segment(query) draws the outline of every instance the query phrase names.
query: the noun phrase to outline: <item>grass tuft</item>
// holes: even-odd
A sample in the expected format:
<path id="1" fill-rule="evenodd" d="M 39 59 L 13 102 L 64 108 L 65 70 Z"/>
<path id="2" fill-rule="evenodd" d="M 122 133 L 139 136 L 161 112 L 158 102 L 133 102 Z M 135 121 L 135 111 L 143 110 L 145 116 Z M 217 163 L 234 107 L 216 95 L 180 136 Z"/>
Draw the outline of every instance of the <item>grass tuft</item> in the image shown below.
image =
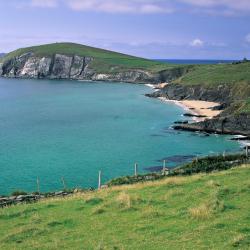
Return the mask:
<path id="1" fill-rule="evenodd" d="M 92 214 L 95 215 L 102 214 L 106 211 L 105 210 L 103 205 L 100 205 L 98 206 L 94 208 L 93 207 Z"/>
<path id="2" fill-rule="evenodd" d="M 120 192 L 117 198 L 117 202 L 118 202 L 120 208 L 128 209 L 132 208 L 132 202 L 131 198 L 129 194 L 125 192 Z"/>

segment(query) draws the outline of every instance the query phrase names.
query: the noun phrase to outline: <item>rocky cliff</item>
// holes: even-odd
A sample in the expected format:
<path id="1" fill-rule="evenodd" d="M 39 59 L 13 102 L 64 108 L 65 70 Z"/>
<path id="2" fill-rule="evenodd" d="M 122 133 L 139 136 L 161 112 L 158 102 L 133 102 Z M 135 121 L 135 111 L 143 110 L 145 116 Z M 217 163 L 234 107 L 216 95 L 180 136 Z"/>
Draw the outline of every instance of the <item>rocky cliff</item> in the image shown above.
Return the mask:
<path id="1" fill-rule="evenodd" d="M 218 116 L 212 119 L 206 119 L 205 121 L 188 124 L 181 124 L 174 126 L 175 129 L 179 129 L 193 131 L 198 131 L 213 132 L 227 134 L 239 134 L 250 135 L 250 113 L 238 113 L 234 108 L 234 104 L 240 100 L 240 96 L 236 94 L 237 86 L 230 86 L 227 84 L 216 85 L 212 86 L 196 85 L 174 84 L 174 83 L 168 85 L 162 89 L 146 96 L 153 97 L 164 97 L 168 99 L 175 100 L 199 100 L 217 102 L 221 104 L 216 108 L 224 111 Z"/>
<path id="2" fill-rule="evenodd" d="M 164 81 L 172 80 L 177 78 L 183 74 L 185 69 L 171 69 L 153 73 L 148 70 L 138 69 L 118 69 L 112 66 L 109 71 L 101 72 L 93 66 L 96 59 L 93 57 L 85 57 L 76 55 L 72 56 L 60 54 L 56 54 L 52 56 L 43 56 L 45 57 L 38 56 L 31 52 L 6 60 L 2 63 L 0 63 L 0 75 L 4 77 L 23 78 L 53 79 L 67 79 L 103 81 L 116 81 L 138 83 L 158 83 Z"/>

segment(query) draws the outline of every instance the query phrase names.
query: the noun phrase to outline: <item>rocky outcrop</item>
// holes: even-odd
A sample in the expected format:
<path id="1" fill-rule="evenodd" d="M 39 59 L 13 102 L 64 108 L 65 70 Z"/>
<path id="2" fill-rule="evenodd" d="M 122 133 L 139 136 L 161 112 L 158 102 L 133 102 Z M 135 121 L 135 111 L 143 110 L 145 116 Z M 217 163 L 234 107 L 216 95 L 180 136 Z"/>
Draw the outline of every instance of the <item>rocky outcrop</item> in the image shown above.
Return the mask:
<path id="1" fill-rule="evenodd" d="M 93 66 L 96 59 L 91 57 L 87 57 L 75 55 L 68 55 L 56 54 L 52 56 L 38 56 L 31 52 L 30 53 L 26 53 L 20 56 L 5 60 L 4 63 L 0 64 L 0 75 L 4 77 L 25 78 L 50 79 L 68 79 L 83 80 L 106 81 L 115 81 L 137 83 L 159 83 L 175 79 L 185 72 L 185 68 L 175 69 L 174 68 L 155 73 L 146 70 L 138 69 L 123 69 L 119 70 L 119 66 L 115 71 L 112 66 L 108 72 L 101 72 Z"/>
<path id="2" fill-rule="evenodd" d="M 173 126 L 175 129 L 193 131 L 202 131 L 210 133 L 237 134 L 250 135 L 250 114 L 244 113 L 239 114 L 233 111 L 233 103 L 238 100 L 239 96 L 235 93 L 235 89 L 226 84 L 212 86 L 196 85 L 169 84 L 164 88 L 151 94 L 147 94 L 147 96 L 156 98 L 160 97 L 164 97 L 168 99 L 175 100 L 199 100 L 217 102 L 221 104 L 215 108 L 223 111 L 219 116 L 199 122 L 184 124 L 180 124 Z"/>
<path id="3" fill-rule="evenodd" d="M 250 135 L 250 115 L 246 114 L 238 114 L 240 115 L 219 116 L 215 118 L 211 119 L 208 119 L 204 121 L 195 123 L 187 124 L 179 124 L 174 126 L 174 129 L 180 130 L 197 131 L 202 131 L 210 133 L 234 134 L 240 134 L 248 136 Z"/>
<path id="4" fill-rule="evenodd" d="M 227 86 L 229 85 L 220 85 L 211 87 L 207 87 L 203 85 L 192 85 L 172 84 L 168 84 L 166 87 L 159 91 L 157 91 L 151 94 L 146 95 L 152 97 L 165 97 L 171 100 L 201 100 L 206 101 L 217 102 L 225 104 L 229 104 L 230 103 L 234 100 L 235 96 L 232 89 Z"/>

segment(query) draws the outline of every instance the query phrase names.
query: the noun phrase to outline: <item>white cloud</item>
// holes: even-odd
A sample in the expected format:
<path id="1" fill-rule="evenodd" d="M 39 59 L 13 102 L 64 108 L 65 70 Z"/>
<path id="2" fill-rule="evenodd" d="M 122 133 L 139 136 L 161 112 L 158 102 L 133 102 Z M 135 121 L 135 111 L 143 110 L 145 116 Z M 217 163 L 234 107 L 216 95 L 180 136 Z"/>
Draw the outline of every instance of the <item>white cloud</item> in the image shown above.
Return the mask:
<path id="1" fill-rule="evenodd" d="M 194 39 L 190 44 L 190 46 L 195 47 L 202 47 L 204 45 L 204 41 L 203 41 L 200 39 Z"/>
<path id="2" fill-rule="evenodd" d="M 250 33 L 246 36 L 246 39 L 245 37 L 246 42 L 250 44 Z"/>
<path id="3" fill-rule="evenodd" d="M 30 6 L 31 5 L 33 7 L 49 8 L 52 8 L 57 7 L 58 3 L 58 1 L 56 0 L 31 0 Z"/>
<path id="4" fill-rule="evenodd" d="M 168 6 L 160 0 L 156 1 L 150 0 L 125 0 L 121 1 L 113 0 L 69 0 L 64 2 L 72 9 L 78 11 L 93 11 L 97 12 L 116 13 L 136 13 L 140 14 L 141 13 L 145 14 L 162 13 L 171 13 L 175 10 L 172 8 Z"/>
<path id="5" fill-rule="evenodd" d="M 164 13 L 167 14 L 175 12 L 200 13 L 208 15 L 235 16 L 243 14 L 250 14 L 250 0 L 12 0 L 13 5 L 17 7 L 26 7 L 28 6 L 33 7 L 50 8 L 60 6 L 66 6 L 71 9 L 77 11 L 89 11 L 93 12 L 116 13 L 148 14 Z"/>
<path id="6" fill-rule="evenodd" d="M 216 8 L 220 7 L 222 11 L 222 15 L 225 12 L 230 12 L 234 11 L 235 12 L 246 12 L 250 11 L 250 1 L 248 0 L 177 0 L 180 2 L 184 3 L 198 7 L 203 8 L 205 8 L 211 11 Z"/>

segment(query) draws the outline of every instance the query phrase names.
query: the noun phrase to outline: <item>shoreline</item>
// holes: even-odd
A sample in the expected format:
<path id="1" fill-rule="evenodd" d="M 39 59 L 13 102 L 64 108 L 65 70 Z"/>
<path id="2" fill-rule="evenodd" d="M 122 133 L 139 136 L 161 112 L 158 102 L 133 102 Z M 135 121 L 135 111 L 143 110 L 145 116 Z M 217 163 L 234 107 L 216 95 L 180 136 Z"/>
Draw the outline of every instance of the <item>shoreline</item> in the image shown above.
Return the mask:
<path id="1" fill-rule="evenodd" d="M 178 106 L 182 108 L 184 111 L 194 115 L 193 119 L 192 120 L 196 122 L 198 122 L 203 121 L 207 119 L 211 119 L 219 115 L 222 111 L 223 110 L 213 110 L 214 107 L 221 105 L 220 103 L 207 101 L 197 100 L 184 100 L 180 101 L 176 100 L 168 99 L 165 97 L 157 97 L 157 99 L 161 100 L 161 101 L 169 103 L 173 103 Z M 160 86 L 165 86 L 169 83 L 162 83 L 164 84 L 159 84 L 155 85 L 151 84 L 144 84 L 148 87 L 155 90 L 156 91 L 162 87 Z M 194 117 L 196 116 L 205 116 L 203 117 Z"/>
<path id="2" fill-rule="evenodd" d="M 158 97 L 157 99 L 161 100 L 161 101 L 169 103 L 173 103 L 189 113 L 195 116 L 206 116 L 204 117 L 193 117 L 193 121 L 198 122 L 203 121 L 207 119 L 211 119 L 215 117 L 221 113 L 223 111 L 219 110 L 212 110 L 212 108 L 213 108 L 220 105 L 220 103 L 210 102 L 206 101 L 188 100 L 179 101 L 177 100 L 171 100 L 164 97 Z"/>

